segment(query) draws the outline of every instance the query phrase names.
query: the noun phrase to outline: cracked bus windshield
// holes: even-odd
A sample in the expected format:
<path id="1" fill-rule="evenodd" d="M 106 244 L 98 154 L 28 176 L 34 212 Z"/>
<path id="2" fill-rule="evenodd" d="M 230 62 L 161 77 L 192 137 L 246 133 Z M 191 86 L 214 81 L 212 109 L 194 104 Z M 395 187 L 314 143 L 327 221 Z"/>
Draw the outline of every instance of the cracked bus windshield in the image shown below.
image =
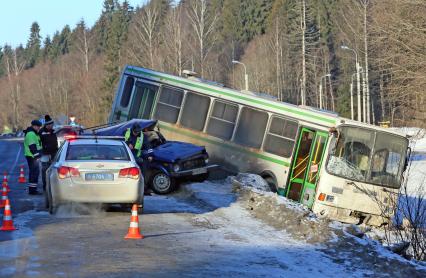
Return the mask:
<path id="1" fill-rule="evenodd" d="M 371 183 L 388 187 L 399 188 L 403 171 L 408 141 L 404 138 L 371 130 L 352 127 L 341 127 L 340 134 L 336 146 L 332 152 L 327 165 L 327 169 L 329 173 L 347 178 L 355 181 Z"/>

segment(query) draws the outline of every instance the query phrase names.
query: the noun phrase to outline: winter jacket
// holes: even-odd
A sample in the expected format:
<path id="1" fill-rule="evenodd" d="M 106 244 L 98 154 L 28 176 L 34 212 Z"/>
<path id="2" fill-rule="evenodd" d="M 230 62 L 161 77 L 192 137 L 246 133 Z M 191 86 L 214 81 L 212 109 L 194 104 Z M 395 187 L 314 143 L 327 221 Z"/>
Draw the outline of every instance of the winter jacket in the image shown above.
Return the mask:
<path id="1" fill-rule="evenodd" d="M 127 145 L 128 145 L 132 144 L 134 149 L 132 151 L 135 157 L 140 157 L 141 155 L 141 150 L 143 145 L 144 139 L 143 134 L 142 132 L 140 136 L 135 136 L 132 132 L 130 128 L 128 128 L 125 133 L 125 141 Z"/>
<path id="2" fill-rule="evenodd" d="M 29 127 L 23 132 L 25 133 L 24 144 L 24 155 L 28 157 L 31 157 L 37 159 L 41 156 L 41 149 L 42 149 L 40 136 L 38 135 L 37 131 L 32 128 L 33 127 Z"/>
<path id="3" fill-rule="evenodd" d="M 45 127 L 43 127 L 39 132 L 41 140 L 42 146 L 42 150 L 44 155 L 51 155 L 52 157 L 53 158 L 58 150 L 58 143 L 56 134 L 55 134 L 53 129 L 50 130 Z"/>

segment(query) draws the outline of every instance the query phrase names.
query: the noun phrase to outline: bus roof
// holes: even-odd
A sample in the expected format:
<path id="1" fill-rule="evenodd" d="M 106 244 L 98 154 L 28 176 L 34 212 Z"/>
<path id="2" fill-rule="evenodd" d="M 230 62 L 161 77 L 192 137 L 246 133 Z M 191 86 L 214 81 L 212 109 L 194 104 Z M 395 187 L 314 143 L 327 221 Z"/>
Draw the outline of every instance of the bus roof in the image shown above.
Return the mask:
<path id="1" fill-rule="evenodd" d="M 259 93 L 244 91 L 239 91 L 214 84 L 213 82 L 206 82 L 201 79 L 187 78 L 181 77 L 136 66 L 126 65 L 122 73 L 169 85 L 200 92 L 225 100 L 234 101 L 251 106 L 257 107 L 269 111 L 284 114 L 301 120 L 314 123 L 326 127 L 335 127 L 341 124 L 353 125 L 368 128 L 372 128 L 397 135 L 406 137 L 404 134 L 384 128 L 348 119 L 341 117 L 336 113 L 329 111 L 322 110 L 312 107 L 304 107 L 275 100 L 270 97 L 266 97 Z"/>

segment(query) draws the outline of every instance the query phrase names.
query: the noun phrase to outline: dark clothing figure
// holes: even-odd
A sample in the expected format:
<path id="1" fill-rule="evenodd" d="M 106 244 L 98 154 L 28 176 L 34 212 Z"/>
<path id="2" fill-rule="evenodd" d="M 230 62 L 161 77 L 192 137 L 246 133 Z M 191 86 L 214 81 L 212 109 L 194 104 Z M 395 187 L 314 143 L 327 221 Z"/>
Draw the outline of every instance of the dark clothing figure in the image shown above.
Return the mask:
<path id="1" fill-rule="evenodd" d="M 37 189 L 38 179 L 40 173 L 39 166 L 39 160 L 32 157 L 26 156 L 27 163 L 29 168 L 29 186 L 30 194 L 35 194 L 37 193 Z"/>
<path id="2" fill-rule="evenodd" d="M 41 160 L 42 168 L 42 174 L 43 190 L 46 191 L 46 171 L 50 166 L 52 160 L 56 154 L 58 150 L 58 145 L 57 136 L 53 129 L 53 125 L 54 123 L 50 116 L 46 114 L 45 119 L 45 125 L 39 132 L 41 140 L 42 146 L 42 156 Z"/>
<path id="3" fill-rule="evenodd" d="M 52 159 L 56 154 L 58 150 L 58 145 L 57 136 L 54 132 L 53 128 L 49 130 L 45 125 L 40 131 L 40 135 L 42 146 L 42 151 L 43 155 L 50 155 Z"/>
<path id="4" fill-rule="evenodd" d="M 28 165 L 29 169 L 29 175 L 28 194 L 37 194 L 38 192 L 37 188 L 39 172 L 39 160 L 41 156 L 42 147 L 41 146 L 41 140 L 39 136 L 39 131 L 42 125 L 40 121 L 36 120 L 31 122 L 31 126 L 24 131 L 25 135 L 24 142 L 24 153 L 27 160 Z"/>

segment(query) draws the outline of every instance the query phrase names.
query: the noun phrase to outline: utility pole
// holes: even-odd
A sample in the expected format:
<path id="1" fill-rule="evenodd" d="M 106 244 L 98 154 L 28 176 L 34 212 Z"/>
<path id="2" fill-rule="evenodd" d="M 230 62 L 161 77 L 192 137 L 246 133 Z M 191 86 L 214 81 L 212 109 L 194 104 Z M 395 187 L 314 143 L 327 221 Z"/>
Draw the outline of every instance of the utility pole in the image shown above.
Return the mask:
<path id="1" fill-rule="evenodd" d="M 306 104 L 306 59 L 305 55 L 306 49 L 305 42 L 306 22 L 306 5 L 305 0 L 301 0 L 302 4 L 301 28 L 302 38 L 302 74 L 301 95 L 301 103 L 304 107 Z"/>
<path id="2" fill-rule="evenodd" d="M 358 62 L 356 63 L 357 71 L 357 106 L 358 104 L 357 111 L 357 119 L 360 123 L 362 121 L 361 116 L 362 115 L 361 108 L 362 110 L 361 103 L 361 88 L 360 79 L 360 75 L 362 71 L 362 66 L 361 68 Z"/>
<path id="3" fill-rule="evenodd" d="M 367 74 L 365 69 L 364 68 L 363 75 L 363 120 L 365 123 L 369 123 L 369 116 L 367 116 L 368 114 L 369 108 L 367 102 L 368 87 L 367 84 Z"/>
<path id="4" fill-rule="evenodd" d="M 245 91 L 248 91 L 249 90 L 248 83 L 248 78 L 247 69 L 245 64 L 241 62 L 236 60 L 232 60 L 232 63 L 235 64 L 239 64 L 243 66 L 244 68 L 245 76 L 244 74 L 245 84 Z"/>
<path id="5" fill-rule="evenodd" d="M 354 120 L 354 107 L 353 90 L 353 81 L 354 75 L 358 74 L 357 73 L 353 73 L 351 76 L 350 91 L 351 110 L 351 119 Z"/>
<path id="6" fill-rule="evenodd" d="M 365 89 L 366 105 L 363 107 L 366 107 L 366 119 L 363 120 L 367 122 L 367 123 L 371 123 L 371 114 L 370 109 L 372 108 L 371 103 L 369 87 L 369 82 L 368 51 L 368 46 L 367 19 L 367 10 L 370 0 L 362 0 L 362 4 L 364 11 L 364 20 L 363 24 L 364 34 L 364 46 L 365 66 L 364 71 L 365 77 L 364 75 L 365 81 L 364 80 L 365 85 Z"/>
<path id="7" fill-rule="evenodd" d="M 362 121 L 361 116 L 361 94 L 360 73 L 362 70 L 362 69 L 358 61 L 358 56 L 357 52 L 353 49 L 352 49 L 345 45 L 342 45 L 341 48 L 345 50 L 349 50 L 353 52 L 355 55 L 356 65 L 357 83 L 357 99 L 358 105 L 357 109 L 358 111 L 357 115 L 357 119 L 360 123 Z"/>

